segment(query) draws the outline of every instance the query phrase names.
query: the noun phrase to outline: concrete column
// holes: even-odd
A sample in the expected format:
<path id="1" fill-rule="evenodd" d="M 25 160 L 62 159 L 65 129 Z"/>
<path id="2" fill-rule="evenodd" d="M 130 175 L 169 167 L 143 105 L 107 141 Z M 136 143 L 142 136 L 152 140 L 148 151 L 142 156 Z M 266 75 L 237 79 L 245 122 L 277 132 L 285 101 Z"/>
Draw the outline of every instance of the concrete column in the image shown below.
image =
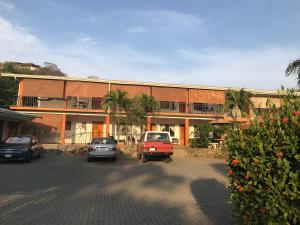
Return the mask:
<path id="1" fill-rule="evenodd" d="M 186 92 L 186 113 L 189 113 L 189 100 L 190 102 L 189 97 L 189 89 L 187 89 Z"/>
<path id="2" fill-rule="evenodd" d="M 146 120 L 146 129 L 147 131 L 151 131 L 151 118 L 148 116 Z"/>
<path id="3" fill-rule="evenodd" d="M 61 125 L 60 141 L 61 144 L 65 144 L 65 134 L 66 118 L 66 114 L 64 114 L 66 113 L 62 114 Z"/>
<path id="4" fill-rule="evenodd" d="M 188 146 L 189 144 L 189 133 L 190 135 L 189 126 L 189 118 L 186 118 L 185 121 L 185 146 Z"/>
<path id="5" fill-rule="evenodd" d="M 21 135 L 22 123 L 23 122 L 19 122 L 17 128 L 17 135 Z"/>
<path id="6" fill-rule="evenodd" d="M 22 79 L 20 80 L 19 81 L 19 88 L 18 92 L 17 103 L 16 101 L 17 106 L 23 106 L 23 100 L 24 84 L 24 80 Z"/>
<path id="7" fill-rule="evenodd" d="M 106 137 L 110 136 L 109 135 L 110 129 L 110 116 L 108 115 L 107 114 L 105 118 L 106 128 Z"/>

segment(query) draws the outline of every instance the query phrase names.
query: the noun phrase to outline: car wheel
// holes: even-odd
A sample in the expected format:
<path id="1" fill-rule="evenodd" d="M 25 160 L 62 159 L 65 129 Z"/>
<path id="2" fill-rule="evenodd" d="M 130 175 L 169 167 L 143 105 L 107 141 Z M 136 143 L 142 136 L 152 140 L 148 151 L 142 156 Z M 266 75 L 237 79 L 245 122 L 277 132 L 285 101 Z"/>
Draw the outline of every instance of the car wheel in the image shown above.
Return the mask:
<path id="1" fill-rule="evenodd" d="M 30 163 L 32 159 L 32 154 L 31 150 L 29 150 L 27 158 L 25 161 L 26 163 Z"/>
<path id="2" fill-rule="evenodd" d="M 42 158 L 43 156 L 43 154 L 41 149 L 39 152 L 39 156 L 37 157 Z"/>
<path id="3" fill-rule="evenodd" d="M 92 159 L 91 158 L 87 158 L 87 162 L 92 162 Z"/>
<path id="4" fill-rule="evenodd" d="M 142 161 L 143 163 L 147 162 L 147 156 L 146 158 L 145 154 L 142 153 Z"/>

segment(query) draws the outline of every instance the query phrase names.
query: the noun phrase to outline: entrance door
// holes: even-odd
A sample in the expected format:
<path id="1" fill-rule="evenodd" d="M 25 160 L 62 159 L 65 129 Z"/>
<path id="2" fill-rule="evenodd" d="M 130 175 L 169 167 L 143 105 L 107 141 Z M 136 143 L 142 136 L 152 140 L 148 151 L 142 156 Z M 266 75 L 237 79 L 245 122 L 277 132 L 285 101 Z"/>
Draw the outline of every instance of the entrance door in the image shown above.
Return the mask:
<path id="1" fill-rule="evenodd" d="M 180 140 L 179 144 L 181 145 L 185 145 L 185 126 L 186 125 L 182 124 L 180 126 Z"/>
<path id="2" fill-rule="evenodd" d="M 99 137 L 103 137 L 103 127 L 104 123 L 102 122 L 93 122 L 92 133 L 92 137 L 95 138 Z"/>

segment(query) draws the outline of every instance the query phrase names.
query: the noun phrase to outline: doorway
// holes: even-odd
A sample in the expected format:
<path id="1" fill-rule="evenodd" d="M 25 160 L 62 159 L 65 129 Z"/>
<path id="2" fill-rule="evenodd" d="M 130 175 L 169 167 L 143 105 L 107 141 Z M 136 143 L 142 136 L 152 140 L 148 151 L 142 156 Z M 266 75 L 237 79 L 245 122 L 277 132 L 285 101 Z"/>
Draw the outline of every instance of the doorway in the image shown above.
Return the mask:
<path id="1" fill-rule="evenodd" d="M 102 122 L 93 122 L 92 125 L 93 125 L 92 128 L 92 137 L 95 138 L 99 137 L 103 137 L 103 129 L 104 123 Z"/>
<path id="2" fill-rule="evenodd" d="M 185 125 L 184 124 L 180 124 L 180 140 L 179 144 L 181 145 L 185 145 Z"/>

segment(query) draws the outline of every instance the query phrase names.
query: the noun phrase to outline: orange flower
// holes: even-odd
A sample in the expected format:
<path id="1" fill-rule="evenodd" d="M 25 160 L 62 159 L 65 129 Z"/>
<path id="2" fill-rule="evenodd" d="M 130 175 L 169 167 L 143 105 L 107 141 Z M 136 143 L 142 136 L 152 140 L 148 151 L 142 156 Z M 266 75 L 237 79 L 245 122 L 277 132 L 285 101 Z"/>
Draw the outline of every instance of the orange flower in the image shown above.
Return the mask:
<path id="1" fill-rule="evenodd" d="M 233 166 L 238 164 L 239 162 L 239 160 L 235 159 L 236 160 L 232 160 L 231 165 L 233 165 Z"/>
<path id="2" fill-rule="evenodd" d="M 299 112 L 298 111 L 294 111 L 293 114 L 293 116 L 298 116 Z"/>
<path id="3" fill-rule="evenodd" d="M 228 175 L 232 175 L 233 173 L 233 172 L 231 168 L 228 168 L 227 171 Z"/>
<path id="4" fill-rule="evenodd" d="M 288 122 L 288 118 L 287 117 L 283 117 L 282 119 L 282 123 L 284 123 L 284 124 Z"/>
<path id="5" fill-rule="evenodd" d="M 244 192 L 244 188 L 242 187 L 240 187 L 239 190 L 240 193 L 243 193 Z"/>

